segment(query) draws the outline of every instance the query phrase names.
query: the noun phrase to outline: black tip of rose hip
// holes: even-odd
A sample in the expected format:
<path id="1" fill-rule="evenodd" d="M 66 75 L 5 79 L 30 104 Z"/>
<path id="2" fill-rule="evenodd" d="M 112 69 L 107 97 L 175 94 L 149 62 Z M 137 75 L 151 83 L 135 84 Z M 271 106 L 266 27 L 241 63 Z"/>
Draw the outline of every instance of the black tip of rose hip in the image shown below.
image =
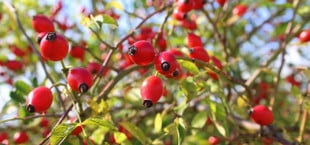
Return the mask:
<path id="1" fill-rule="evenodd" d="M 189 52 L 192 53 L 194 52 L 194 49 L 189 49 Z"/>
<path id="2" fill-rule="evenodd" d="M 146 108 L 148 108 L 152 107 L 153 104 L 151 100 L 145 100 L 144 99 L 143 104 Z"/>
<path id="3" fill-rule="evenodd" d="M 172 73 L 173 77 L 177 77 L 179 75 L 179 71 L 175 70 L 177 71 L 175 71 Z"/>
<path id="4" fill-rule="evenodd" d="M 39 45 L 42 39 L 42 37 L 37 37 L 37 41 L 36 41 Z"/>
<path id="5" fill-rule="evenodd" d="M 56 33 L 54 32 L 50 32 L 48 33 L 47 34 L 46 39 L 52 41 L 56 39 Z"/>
<path id="6" fill-rule="evenodd" d="M 187 4 L 188 2 L 189 4 L 189 0 L 184 0 L 183 3 Z"/>
<path id="7" fill-rule="evenodd" d="M 26 110 L 31 113 L 35 112 L 35 107 L 33 105 L 29 104 L 28 106 L 27 104 Z"/>
<path id="8" fill-rule="evenodd" d="M 79 90 L 82 94 L 83 93 L 87 92 L 89 88 L 87 84 L 83 83 L 79 86 Z"/>
<path id="9" fill-rule="evenodd" d="M 131 56 L 135 55 L 137 51 L 136 47 L 132 46 L 130 47 L 129 47 L 128 51 L 128 55 L 132 55 Z"/>
<path id="10" fill-rule="evenodd" d="M 164 71 L 168 71 L 170 67 L 170 64 L 167 62 L 163 62 L 161 65 L 161 69 Z"/>
<path id="11" fill-rule="evenodd" d="M 248 110 L 248 115 L 251 116 L 253 112 L 253 109 L 249 109 L 251 110 Z"/>

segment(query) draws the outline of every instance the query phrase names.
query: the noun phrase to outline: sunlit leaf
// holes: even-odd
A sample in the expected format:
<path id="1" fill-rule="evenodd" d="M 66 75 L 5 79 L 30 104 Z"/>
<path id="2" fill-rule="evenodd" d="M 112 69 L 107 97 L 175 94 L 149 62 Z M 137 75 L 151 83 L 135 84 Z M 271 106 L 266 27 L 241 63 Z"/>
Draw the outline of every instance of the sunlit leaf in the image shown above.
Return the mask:
<path id="1" fill-rule="evenodd" d="M 224 127 L 220 124 L 216 122 L 215 125 L 215 126 L 221 135 L 226 136 L 226 131 Z"/>
<path id="2" fill-rule="evenodd" d="M 192 62 L 183 60 L 178 60 L 179 64 L 180 62 L 181 67 L 187 70 L 187 71 L 192 73 L 193 74 L 198 74 L 199 72 L 199 70 L 196 64 Z"/>
<path id="3" fill-rule="evenodd" d="M 63 141 L 68 137 L 75 128 L 75 125 L 73 124 L 61 124 L 59 125 L 55 128 L 52 130 L 50 140 L 51 145 L 57 145 L 62 144 Z"/>
<path id="4" fill-rule="evenodd" d="M 117 1 L 113 0 L 109 2 L 108 2 L 106 6 L 106 9 L 114 8 L 122 11 L 123 9 L 124 11 L 124 8 L 122 4 L 123 3 L 121 3 Z"/>
<path id="5" fill-rule="evenodd" d="M 160 132 L 162 128 L 162 117 L 160 113 L 157 113 L 156 117 L 155 118 L 154 124 L 155 132 Z"/>
<path id="6" fill-rule="evenodd" d="M 87 124 L 91 125 L 95 125 L 105 127 L 111 130 L 115 129 L 115 126 L 109 121 L 105 119 L 97 118 L 89 118 L 82 123 L 85 125 L 89 125 Z"/>
<path id="7" fill-rule="evenodd" d="M 139 140 L 142 144 L 146 144 L 146 137 L 143 131 L 135 125 L 129 122 L 122 122 L 120 123 L 122 127 L 126 129 L 130 134 Z"/>
<path id="8" fill-rule="evenodd" d="M 121 132 L 114 132 L 114 135 L 113 133 L 116 143 L 120 143 L 124 142 L 127 138 L 125 134 Z"/>
<path id="9" fill-rule="evenodd" d="M 201 128 L 205 125 L 207 118 L 207 112 L 203 111 L 198 113 L 194 116 L 194 117 L 191 123 L 191 126 L 195 128 Z"/>

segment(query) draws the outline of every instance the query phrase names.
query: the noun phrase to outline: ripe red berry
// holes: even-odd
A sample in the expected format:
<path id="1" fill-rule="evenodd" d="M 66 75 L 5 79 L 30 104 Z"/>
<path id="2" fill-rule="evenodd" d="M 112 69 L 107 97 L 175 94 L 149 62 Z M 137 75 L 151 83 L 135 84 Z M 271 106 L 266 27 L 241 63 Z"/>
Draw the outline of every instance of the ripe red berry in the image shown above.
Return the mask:
<path id="1" fill-rule="evenodd" d="M 183 12 L 179 11 L 176 9 L 175 11 L 174 9 L 173 16 L 174 18 L 179 21 L 184 20 L 187 16 L 187 14 Z"/>
<path id="2" fill-rule="evenodd" d="M 299 35 L 299 38 L 301 42 L 306 42 L 310 41 L 310 29 L 302 31 Z"/>
<path id="3" fill-rule="evenodd" d="M 218 137 L 214 136 L 210 136 L 208 140 L 209 144 L 212 145 L 216 145 L 220 143 L 220 139 Z"/>
<path id="4" fill-rule="evenodd" d="M 204 4 L 205 4 L 205 0 L 194 0 L 193 9 L 198 10 L 202 9 Z"/>
<path id="5" fill-rule="evenodd" d="M 49 18 L 44 15 L 39 14 L 39 15 L 34 16 L 32 20 L 32 26 L 36 32 L 40 33 L 43 32 L 54 32 L 54 28 L 53 23 Z"/>
<path id="6" fill-rule="evenodd" d="M 301 82 L 300 82 L 296 80 L 295 81 L 294 74 L 288 76 L 286 77 L 287 83 L 288 81 L 291 85 L 299 87 L 301 86 Z"/>
<path id="7" fill-rule="evenodd" d="M 5 64 L 6 67 L 10 70 L 14 71 L 18 71 L 22 70 L 23 66 L 23 63 L 21 61 L 15 60 L 8 60 Z"/>
<path id="8" fill-rule="evenodd" d="M 1 144 L 4 140 L 8 139 L 8 134 L 5 132 L 1 132 L 0 135 L 0 142 Z"/>
<path id="9" fill-rule="evenodd" d="M 194 0 L 179 0 L 177 3 L 177 7 L 178 11 L 180 11 L 186 13 L 193 9 L 194 4 Z"/>
<path id="10" fill-rule="evenodd" d="M 187 38 L 187 43 L 189 48 L 196 47 L 196 46 L 203 47 L 203 43 L 200 37 L 193 33 L 188 33 Z"/>
<path id="11" fill-rule="evenodd" d="M 247 6 L 242 4 L 240 4 L 236 6 L 233 10 L 233 14 L 241 17 L 242 16 L 244 15 L 247 10 Z"/>
<path id="12" fill-rule="evenodd" d="M 190 52 L 189 56 L 190 58 L 200 60 L 205 62 L 209 62 L 209 56 L 206 50 L 202 47 L 195 47 L 191 49 L 190 48 Z"/>
<path id="13" fill-rule="evenodd" d="M 207 71 L 207 73 L 213 80 L 218 81 L 219 79 L 218 75 L 212 71 Z"/>
<path id="14" fill-rule="evenodd" d="M 212 62 L 217 68 L 221 70 L 223 67 L 223 66 L 220 60 L 214 56 L 211 56 L 210 58 Z"/>
<path id="15" fill-rule="evenodd" d="M 176 70 L 178 63 L 174 55 L 168 51 L 167 51 L 159 53 L 157 56 L 156 56 L 154 61 L 156 70 L 160 73 L 163 74 L 168 74 L 172 73 Z"/>
<path id="16" fill-rule="evenodd" d="M 78 45 L 76 45 L 72 47 L 70 51 L 70 55 L 75 58 L 80 59 L 78 60 L 82 61 L 84 60 L 85 52 L 85 48 L 82 47 Z"/>
<path id="17" fill-rule="evenodd" d="M 163 90 L 163 84 L 161 79 L 157 76 L 150 76 L 144 80 L 140 89 L 141 97 L 142 95 L 143 105 L 148 108 L 152 106 L 153 104 L 157 103 L 157 102 L 160 98 L 162 94 Z"/>
<path id="18" fill-rule="evenodd" d="M 41 41 L 40 46 L 40 50 L 41 54 L 45 59 L 53 61 L 59 61 L 65 58 L 68 52 L 68 45 L 69 47 L 67 40 L 61 35 L 57 34 L 54 32 L 50 32 L 46 34 Z"/>
<path id="19" fill-rule="evenodd" d="M 216 0 L 218 2 L 216 3 L 220 3 L 218 4 L 223 7 L 225 4 L 227 0 Z"/>
<path id="20" fill-rule="evenodd" d="M 9 47 L 14 54 L 19 57 L 22 57 L 26 55 L 26 51 L 21 49 L 14 45 L 10 45 Z"/>
<path id="21" fill-rule="evenodd" d="M 95 62 L 89 62 L 86 68 L 90 73 L 91 71 L 91 74 L 96 75 L 99 71 L 101 67 L 101 65 L 99 63 Z M 108 71 L 108 70 L 106 67 L 104 73 L 103 71 L 103 76 L 105 76 Z"/>
<path id="22" fill-rule="evenodd" d="M 26 132 L 20 131 L 22 132 L 18 132 L 14 134 L 13 139 L 15 144 L 21 144 L 27 142 L 29 140 L 29 136 L 28 135 Z"/>
<path id="23" fill-rule="evenodd" d="M 185 19 L 181 21 L 182 28 L 183 26 L 184 28 L 192 31 L 197 29 L 197 25 L 195 21 L 187 19 Z"/>
<path id="24" fill-rule="evenodd" d="M 45 117 L 43 117 L 40 121 L 40 126 L 43 127 L 48 127 L 49 125 L 49 120 Z"/>
<path id="25" fill-rule="evenodd" d="M 179 57 L 183 57 L 184 55 L 180 50 L 176 48 L 173 48 L 168 51 L 174 55 L 174 56 Z"/>
<path id="26" fill-rule="evenodd" d="M 259 105 L 255 106 L 255 107 L 251 109 L 250 114 L 250 115 L 254 122 L 258 123 L 256 124 L 264 125 L 268 125 L 272 124 L 272 123 L 274 119 L 274 117 L 272 111 L 269 110 L 268 107 L 267 107 L 263 105 Z"/>
<path id="27" fill-rule="evenodd" d="M 132 45 L 132 46 L 128 48 L 128 54 L 130 59 L 135 63 L 141 66 L 144 66 L 152 63 L 154 59 L 155 55 L 155 50 L 151 43 L 149 41 L 141 40 L 136 42 Z"/>
<path id="28" fill-rule="evenodd" d="M 83 129 L 83 125 L 80 125 L 76 126 L 76 128 L 70 133 L 73 135 L 77 135 L 81 133 Z M 73 123 L 75 123 L 77 119 L 78 118 L 73 117 L 71 119 L 70 117 L 70 122 Z"/>
<path id="29" fill-rule="evenodd" d="M 159 33 L 161 34 L 157 34 L 159 35 L 156 42 L 158 49 L 159 47 L 160 52 L 163 51 L 165 51 L 167 47 L 167 42 L 165 38 L 163 33 Z"/>
<path id="30" fill-rule="evenodd" d="M 53 100 L 53 96 L 51 90 L 49 88 L 42 86 L 43 87 L 38 87 L 32 90 L 27 97 L 26 101 L 27 103 L 27 110 L 32 113 L 34 112 L 41 113 L 46 111 L 51 105 Z"/>
<path id="31" fill-rule="evenodd" d="M 72 90 L 83 93 L 87 92 L 88 89 L 91 88 L 93 82 L 91 73 L 86 69 L 84 68 L 79 67 L 75 68 L 71 68 L 69 72 L 67 78 L 68 83 Z"/>
<path id="32" fill-rule="evenodd" d="M 118 130 L 126 135 L 127 139 L 130 140 L 132 139 L 132 136 L 129 131 L 124 128 L 125 127 L 119 126 L 118 125 Z"/>

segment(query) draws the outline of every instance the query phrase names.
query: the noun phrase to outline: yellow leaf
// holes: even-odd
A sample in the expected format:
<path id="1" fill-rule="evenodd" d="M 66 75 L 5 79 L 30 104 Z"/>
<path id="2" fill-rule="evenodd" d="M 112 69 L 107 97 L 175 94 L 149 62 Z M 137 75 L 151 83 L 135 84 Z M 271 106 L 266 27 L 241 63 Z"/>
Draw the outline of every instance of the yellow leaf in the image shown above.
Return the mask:
<path id="1" fill-rule="evenodd" d="M 107 9 L 112 8 L 114 8 L 120 10 L 124 10 L 124 7 L 123 6 L 120 2 L 113 0 L 111 1 L 106 5 Z"/>

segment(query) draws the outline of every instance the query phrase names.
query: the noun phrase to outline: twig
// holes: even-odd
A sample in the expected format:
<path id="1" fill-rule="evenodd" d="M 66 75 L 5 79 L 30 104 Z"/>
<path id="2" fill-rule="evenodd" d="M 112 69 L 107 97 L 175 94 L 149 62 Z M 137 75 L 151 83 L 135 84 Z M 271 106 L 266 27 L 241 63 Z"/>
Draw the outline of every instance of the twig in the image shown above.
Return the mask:
<path id="1" fill-rule="evenodd" d="M 68 108 L 62 115 L 54 126 L 52 130 L 56 128 L 58 125 L 62 123 L 65 118 L 71 110 L 73 108 L 73 104 L 71 104 Z M 51 132 L 50 132 L 39 145 L 44 145 L 47 140 L 49 140 L 49 139 L 51 136 Z"/>
<path id="2" fill-rule="evenodd" d="M 59 114 L 39 114 L 41 115 L 37 115 L 22 117 L 15 117 L 8 119 L 2 120 L 1 119 L 0 124 L 11 121 L 18 120 L 29 120 L 37 118 L 46 117 L 58 117 L 62 115 Z"/>
<path id="3" fill-rule="evenodd" d="M 245 88 L 246 91 L 248 95 L 247 97 L 250 98 L 252 98 L 252 94 L 251 90 L 246 84 L 241 81 L 234 78 L 228 74 L 224 72 L 223 71 L 218 69 L 209 63 L 203 62 L 205 61 L 197 60 L 192 60 L 191 58 L 183 57 L 178 57 L 178 59 L 182 59 L 188 61 L 193 61 L 199 64 L 201 64 L 205 66 L 213 71 L 218 74 L 222 76 L 226 79 L 232 82 L 240 85 Z"/>
<path id="4" fill-rule="evenodd" d="M 136 65 L 134 66 L 133 66 L 119 73 L 114 79 L 109 81 L 102 90 L 99 94 L 98 99 L 97 97 L 97 102 L 99 102 L 102 98 L 106 98 L 107 96 L 113 88 L 117 83 L 119 81 L 124 77 L 126 76 L 133 71 L 137 70 L 142 67 Z"/>
<path id="5" fill-rule="evenodd" d="M 294 2 L 296 2 L 296 6 L 293 10 L 293 14 L 292 18 L 288 24 L 285 34 L 285 41 L 281 41 L 281 42 L 279 50 L 281 51 L 281 63 L 277 73 L 277 77 L 276 82 L 275 93 L 277 97 L 277 95 L 279 90 L 279 86 L 281 77 L 281 73 L 283 69 L 285 61 L 285 56 L 287 44 L 289 39 L 288 38 L 292 33 L 293 29 L 294 21 L 296 17 L 298 8 L 299 8 L 300 4 L 300 0 L 298 0 Z M 274 104 L 275 100 L 275 97 L 273 97 L 270 100 L 270 104 L 268 105 L 272 108 Z"/>

